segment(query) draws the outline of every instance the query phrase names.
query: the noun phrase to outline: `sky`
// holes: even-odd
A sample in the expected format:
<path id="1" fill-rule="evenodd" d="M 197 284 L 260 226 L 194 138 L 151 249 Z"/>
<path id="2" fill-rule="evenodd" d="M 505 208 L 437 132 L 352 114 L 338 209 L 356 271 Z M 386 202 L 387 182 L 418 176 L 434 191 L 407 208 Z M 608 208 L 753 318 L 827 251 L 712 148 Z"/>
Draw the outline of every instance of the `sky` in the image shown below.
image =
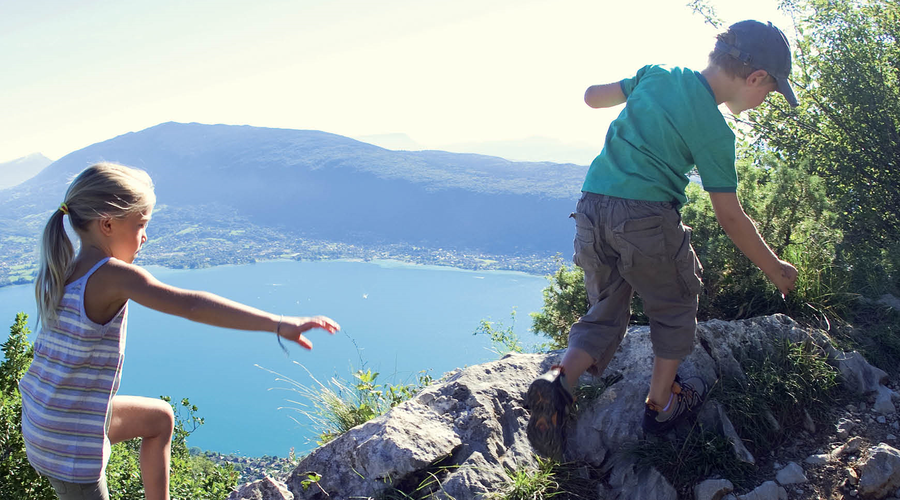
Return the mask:
<path id="1" fill-rule="evenodd" d="M 320 130 L 365 140 L 390 148 L 421 148 L 490 153 L 490 143 L 529 152 L 521 158 L 566 162 L 600 151 L 607 126 L 620 109 L 594 110 L 583 104 L 583 94 L 588 85 L 618 81 L 648 63 L 664 63 L 702 70 L 717 31 L 685 5 L 687 0 L 583 1 L 549 0 L 177 0 L 0 0 L 0 163 L 38 152 L 54 160 L 94 143 L 170 121 Z M 792 39 L 791 25 L 772 0 L 711 0 L 726 25 L 748 18 L 773 21 Z"/>

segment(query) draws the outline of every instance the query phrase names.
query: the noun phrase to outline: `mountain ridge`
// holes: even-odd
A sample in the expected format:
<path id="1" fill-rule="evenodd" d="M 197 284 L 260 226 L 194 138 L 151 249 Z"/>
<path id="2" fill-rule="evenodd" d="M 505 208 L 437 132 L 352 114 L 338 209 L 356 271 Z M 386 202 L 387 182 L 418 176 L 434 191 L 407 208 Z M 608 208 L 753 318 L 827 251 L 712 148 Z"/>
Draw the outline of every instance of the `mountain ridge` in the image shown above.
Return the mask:
<path id="1" fill-rule="evenodd" d="M 328 132 L 224 125 L 166 122 L 138 132 L 129 132 L 66 155 L 14 189 L 0 190 L 0 260 L 21 266 L 36 261 L 36 239 L 51 211 L 61 202 L 68 180 L 90 164 L 100 161 L 113 161 L 147 170 L 155 181 L 158 203 L 147 251 L 154 263 L 168 264 L 160 255 L 180 253 L 178 266 L 202 267 L 232 260 L 205 260 L 204 254 L 224 254 L 214 242 L 230 241 L 235 252 L 254 244 L 258 250 L 247 251 L 239 262 L 273 257 L 306 258 L 310 253 L 296 246 L 313 241 L 320 247 L 335 244 L 363 248 L 395 248 L 374 257 L 401 257 L 410 251 L 465 253 L 489 261 L 503 255 L 548 261 L 570 248 L 572 230 L 568 215 L 573 210 L 587 166 L 546 162 L 517 162 L 478 154 L 435 151 L 393 151 Z M 177 233 L 192 226 L 206 231 L 206 245 Z M 329 250 L 321 254 L 328 257 L 356 255 Z M 261 235 L 267 247 L 250 235 Z M 0 263 L 0 285 L 5 269 Z"/>

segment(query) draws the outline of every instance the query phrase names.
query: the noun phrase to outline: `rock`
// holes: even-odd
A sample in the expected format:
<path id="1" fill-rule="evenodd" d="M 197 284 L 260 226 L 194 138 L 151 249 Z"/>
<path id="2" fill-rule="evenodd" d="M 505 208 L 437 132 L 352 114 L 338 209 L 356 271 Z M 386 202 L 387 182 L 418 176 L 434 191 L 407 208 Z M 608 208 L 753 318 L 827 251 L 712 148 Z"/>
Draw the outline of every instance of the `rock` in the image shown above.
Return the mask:
<path id="1" fill-rule="evenodd" d="M 755 460 L 754 456 L 748 450 L 732 424 L 723 407 L 717 401 L 708 401 L 704 406 L 698 419 L 708 427 L 728 438 L 732 445 L 736 457 L 740 460 L 747 463 L 754 464 Z"/>
<path id="2" fill-rule="evenodd" d="M 894 398 L 895 392 L 883 385 L 879 385 L 877 389 L 876 400 L 874 404 L 874 409 L 875 411 L 884 415 L 894 415 L 897 411 L 892 399 Z M 879 419 L 884 419 L 884 417 L 880 415 Z"/>
<path id="3" fill-rule="evenodd" d="M 883 443 L 869 450 L 866 460 L 859 465 L 859 493 L 865 498 L 882 498 L 895 492 L 900 486 L 900 451 Z"/>
<path id="4" fill-rule="evenodd" d="M 287 488 L 285 484 L 267 476 L 262 479 L 243 485 L 239 489 L 234 491 L 228 496 L 228 500 L 293 500 L 294 496 Z"/>
<path id="5" fill-rule="evenodd" d="M 609 478 L 609 484 L 611 488 L 607 497 L 619 500 L 678 500 L 677 492 L 671 484 L 654 468 L 649 468 L 638 470 L 632 465 L 617 463 L 613 468 Z"/>
<path id="6" fill-rule="evenodd" d="M 521 406 L 524 393 L 532 380 L 548 369 L 559 355 L 516 355 L 456 372 L 445 380 L 424 389 L 412 400 L 403 403 L 384 415 L 352 429 L 304 458 L 287 482 L 297 499 L 321 499 L 337 500 L 360 496 L 376 496 L 390 486 L 413 480 L 437 462 L 443 460 L 454 467 L 444 482 L 465 486 L 466 491 L 455 497 L 461 500 L 491 491 L 505 479 L 505 468 L 534 465 L 531 448 L 525 436 L 526 412 Z M 324 492 L 310 488 L 304 491 L 301 484 L 310 471 L 323 476 L 318 484 Z"/>
<path id="7" fill-rule="evenodd" d="M 804 462 L 810 465 L 816 466 L 821 465 L 828 463 L 832 456 L 828 454 L 814 454 L 807 457 Z"/>
<path id="8" fill-rule="evenodd" d="M 854 424 L 851 420 L 845 418 L 841 418 L 836 425 L 837 435 L 840 439 L 844 440 L 848 439 L 851 430 Z"/>
<path id="9" fill-rule="evenodd" d="M 525 433 L 529 412 L 522 407 L 525 392 L 533 380 L 559 361 L 561 351 L 545 354 L 514 354 L 500 360 L 455 371 L 387 413 L 343 434 L 302 459 L 286 484 L 296 500 L 340 500 L 383 496 L 392 487 L 399 493 L 412 493 L 424 478 L 434 479 L 434 489 L 417 491 L 416 495 L 473 500 L 501 491 L 509 482 L 508 471 L 537 466 Z M 654 467 L 638 467 L 624 450 L 645 437 L 640 425 L 652 367 L 653 354 L 647 326 L 630 328 L 601 379 L 585 375 L 582 382 L 609 381 L 611 376 L 620 376 L 596 398 L 578 400 L 579 414 L 568 423 L 566 462 L 581 462 L 600 471 L 604 479 L 596 483 L 596 497 L 623 500 L 676 500 L 676 490 Z M 744 357 L 748 349 L 771 354 L 783 339 L 811 342 L 843 369 L 845 379 L 866 390 L 882 381 L 879 373 L 855 353 L 846 354 L 835 350 L 823 332 L 803 328 L 786 316 L 776 315 L 729 322 L 715 320 L 698 324 L 695 348 L 678 369 L 682 377 L 699 376 L 712 386 L 720 375 L 747 382 L 737 360 Z M 755 463 L 721 404 L 711 399 L 703 406 L 699 424 L 729 437 L 740 460 Z M 743 500 L 783 499 L 788 492 L 772 480 L 739 497 Z M 711 499 L 738 498 L 725 483 L 708 483 L 698 491 Z M 794 462 L 778 472 L 785 484 L 802 481 L 803 469 Z M 822 463 L 835 457 L 828 455 L 807 457 L 806 463 Z M 839 448 L 841 453 L 859 449 L 859 442 L 849 441 Z M 693 428 L 689 422 L 676 428 L 674 434 L 684 434 Z M 848 437 L 855 423 L 848 420 L 842 423 Z M 319 474 L 317 482 L 309 483 L 309 473 Z M 785 451 L 796 456 L 800 447 Z M 814 430 L 807 422 L 805 434 Z M 884 392 L 888 400 L 896 396 Z"/>
<path id="10" fill-rule="evenodd" d="M 861 447 L 864 443 L 864 439 L 859 436 L 855 436 L 847 442 L 840 446 L 834 450 L 830 454 L 832 458 L 836 459 L 844 455 L 851 454 L 857 452 Z"/>
<path id="11" fill-rule="evenodd" d="M 789 485 L 806 483 L 808 480 L 801 466 L 794 462 L 790 462 L 776 474 L 776 481 L 782 485 Z"/>
<path id="12" fill-rule="evenodd" d="M 805 430 L 811 434 L 813 434 L 816 432 L 817 428 L 815 423 L 808 411 L 805 408 L 803 411 L 804 415 L 803 426 L 804 430 Z"/>
<path id="13" fill-rule="evenodd" d="M 838 354 L 835 360 L 838 366 L 844 385 L 853 392 L 861 395 L 877 392 L 882 384 L 886 383 L 888 378 L 887 373 L 871 365 L 865 360 L 861 354 L 856 351 Z M 865 404 L 861 403 L 860 411 L 865 411 Z"/>
<path id="14" fill-rule="evenodd" d="M 726 495 L 732 492 L 734 488 L 733 484 L 729 481 L 725 479 L 709 479 L 697 484 L 694 488 L 694 500 L 720 500 Z"/>
<path id="15" fill-rule="evenodd" d="M 766 481 L 756 488 L 747 494 L 738 496 L 738 500 L 787 500 L 788 495 L 786 490 L 773 481 Z"/>

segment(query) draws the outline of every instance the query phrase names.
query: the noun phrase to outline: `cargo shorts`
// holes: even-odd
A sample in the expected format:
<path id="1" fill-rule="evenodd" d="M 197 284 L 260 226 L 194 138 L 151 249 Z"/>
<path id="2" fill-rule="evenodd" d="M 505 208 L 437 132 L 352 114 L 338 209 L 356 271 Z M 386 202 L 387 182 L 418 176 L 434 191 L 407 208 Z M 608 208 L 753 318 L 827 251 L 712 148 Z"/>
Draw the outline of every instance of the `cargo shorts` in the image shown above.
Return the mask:
<path id="1" fill-rule="evenodd" d="M 662 359 L 682 359 L 693 350 L 702 268 L 690 243 L 691 229 L 683 224 L 675 203 L 632 200 L 585 192 L 570 217 L 575 220 L 574 263 L 584 270 L 584 278 L 590 309 L 569 331 L 569 346 L 585 350 L 596 362 L 589 370 L 598 375 L 606 368 L 625 335 L 631 314 L 631 301 L 635 290 L 642 297 L 645 313 L 650 319 L 650 333 L 654 354 Z"/>

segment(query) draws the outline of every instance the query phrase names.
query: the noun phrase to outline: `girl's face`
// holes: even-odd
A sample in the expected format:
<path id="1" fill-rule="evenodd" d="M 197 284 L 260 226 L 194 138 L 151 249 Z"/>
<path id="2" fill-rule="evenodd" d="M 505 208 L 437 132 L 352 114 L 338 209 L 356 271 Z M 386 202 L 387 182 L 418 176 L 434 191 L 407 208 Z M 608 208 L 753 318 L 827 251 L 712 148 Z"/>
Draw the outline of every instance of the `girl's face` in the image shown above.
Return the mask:
<path id="1" fill-rule="evenodd" d="M 128 263 L 132 263 L 143 245 L 147 240 L 146 229 L 151 217 L 152 212 L 152 208 L 142 213 L 135 213 L 120 219 L 113 219 L 112 222 L 114 229 L 110 249 L 113 257 Z"/>

